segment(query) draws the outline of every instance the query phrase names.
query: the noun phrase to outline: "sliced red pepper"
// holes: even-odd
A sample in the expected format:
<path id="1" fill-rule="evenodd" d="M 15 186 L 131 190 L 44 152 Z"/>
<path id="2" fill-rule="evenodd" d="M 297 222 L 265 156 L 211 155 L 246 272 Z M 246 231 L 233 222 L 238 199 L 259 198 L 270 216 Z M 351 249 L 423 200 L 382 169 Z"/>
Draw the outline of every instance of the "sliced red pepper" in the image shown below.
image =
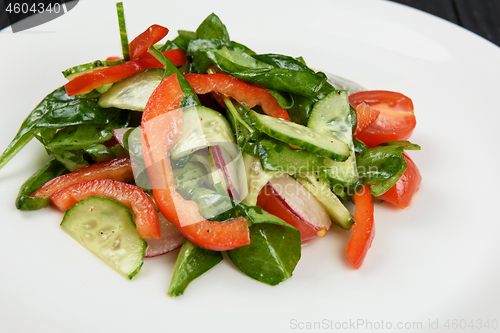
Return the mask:
<path id="1" fill-rule="evenodd" d="M 116 61 L 124 59 L 121 57 L 115 56 L 111 56 L 107 58 L 106 57 L 106 61 Z"/>
<path id="2" fill-rule="evenodd" d="M 74 184 L 57 191 L 50 196 L 50 201 L 55 207 L 64 212 L 80 201 L 91 196 L 100 196 L 109 198 L 117 201 L 127 207 L 132 209 L 137 230 L 140 236 L 146 239 L 152 238 L 157 239 L 161 239 L 161 234 L 158 215 L 152 200 L 148 197 L 146 193 L 136 186 L 110 179 L 96 179 L 90 181 Z"/>
<path id="3" fill-rule="evenodd" d="M 107 67 L 89 72 L 76 77 L 65 85 L 66 91 L 69 96 L 85 94 L 90 92 L 94 89 L 105 84 L 113 83 L 132 75 L 151 68 L 161 68 L 164 66 L 150 54 L 147 53 L 138 59 L 125 62 L 121 64 Z M 187 59 L 185 52 L 179 49 L 164 51 L 163 54 L 173 62 L 175 66 L 179 66 L 185 63 Z"/>
<path id="4" fill-rule="evenodd" d="M 216 91 L 227 97 L 231 97 L 240 103 L 250 108 L 260 105 L 265 113 L 270 116 L 287 120 L 291 120 L 286 110 L 282 108 L 274 97 L 266 89 L 248 83 L 226 74 L 216 73 L 214 74 L 186 74 L 185 77 L 197 94 L 204 94 Z"/>
<path id="5" fill-rule="evenodd" d="M 373 211 L 373 201 L 369 186 L 370 185 L 366 185 L 352 197 L 355 205 L 355 209 L 354 218 L 355 222 L 352 228 L 353 232 L 350 240 L 347 245 L 346 255 L 348 259 L 357 270 L 362 264 L 367 252 L 371 246 L 375 233 L 375 229 Z"/>
<path id="6" fill-rule="evenodd" d="M 145 164 L 152 185 L 155 201 L 159 209 L 166 218 L 171 221 L 188 240 L 200 247 L 211 250 L 220 251 L 233 249 L 250 243 L 248 224 L 246 218 L 238 218 L 222 223 L 215 221 L 209 221 L 203 218 L 199 213 L 197 204 L 193 201 L 186 200 L 175 190 L 175 182 L 168 154 L 170 150 L 182 136 L 183 113 L 180 109 L 180 104 L 183 94 L 176 73 L 163 80 L 150 97 L 143 113 L 141 128 L 142 134 L 142 145 Z"/>
<path id="7" fill-rule="evenodd" d="M 168 34 L 169 30 L 162 26 L 156 24 L 152 25 L 142 33 L 132 40 L 129 44 L 129 49 L 131 61 L 137 59 L 147 52 L 148 48 L 158 42 L 162 39 Z"/>
<path id="8" fill-rule="evenodd" d="M 35 192 L 30 196 L 37 197 L 42 197 L 46 198 L 58 190 L 73 184 L 87 181 L 95 179 L 112 179 L 124 182 L 132 182 L 134 178 L 133 172 L 131 167 L 130 158 L 126 156 L 105 161 L 88 166 L 75 171 L 55 178 L 44 184 Z"/>
<path id="9" fill-rule="evenodd" d="M 355 107 L 356 112 L 357 116 L 357 124 L 356 129 L 353 135 L 357 135 L 359 133 L 363 131 L 376 121 L 376 120 L 380 114 L 380 111 L 373 109 L 366 103 L 362 102 Z"/>

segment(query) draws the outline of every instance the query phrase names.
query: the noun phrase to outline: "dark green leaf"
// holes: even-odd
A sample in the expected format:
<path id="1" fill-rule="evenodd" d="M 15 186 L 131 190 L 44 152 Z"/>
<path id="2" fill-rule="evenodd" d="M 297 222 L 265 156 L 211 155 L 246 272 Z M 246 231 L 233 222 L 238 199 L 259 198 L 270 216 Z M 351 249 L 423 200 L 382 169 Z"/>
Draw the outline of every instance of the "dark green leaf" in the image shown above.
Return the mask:
<path id="1" fill-rule="evenodd" d="M 48 206 L 50 202 L 49 198 L 32 197 L 28 195 L 33 193 L 50 180 L 68 172 L 68 169 L 56 160 L 51 160 L 44 166 L 27 180 L 23 184 L 20 189 L 15 203 L 17 208 L 21 210 L 36 210 Z"/>
<path id="2" fill-rule="evenodd" d="M 219 48 L 223 46 L 230 46 L 230 40 L 229 35 L 225 26 L 216 15 L 212 13 L 199 26 L 196 31 L 196 39 L 190 40 L 187 50 L 187 54 L 192 60 L 191 68 L 193 72 L 201 73 L 205 73 L 207 69 L 211 64 L 211 62 L 204 53 L 205 49 Z"/>
<path id="3" fill-rule="evenodd" d="M 211 41 L 217 48 L 224 45 L 229 46 L 230 44 L 230 38 L 227 30 L 225 26 L 216 14 L 212 13 L 200 24 L 196 31 L 196 39 L 202 39 Z"/>
<path id="4" fill-rule="evenodd" d="M 366 149 L 356 154 L 356 160 L 361 184 L 372 184 L 376 182 L 381 182 L 386 180 L 401 172 L 406 166 L 404 158 L 402 155 L 405 150 L 419 150 L 420 147 L 407 141 L 397 141 L 384 143 L 373 148 Z"/>
<path id="5" fill-rule="evenodd" d="M 182 246 L 175 264 L 173 273 L 168 291 L 168 295 L 171 297 L 179 296 L 183 294 L 188 285 L 194 280 L 221 262 L 223 258 L 221 252 L 207 250 L 199 247 L 186 240 Z"/>
<path id="6" fill-rule="evenodd" d="M 34 136 L 47 129 L 61 128 L 74 125 L 89 124 L 98 124 L 103 125 L 107 124 L 114 119 L 121 110 L 112 108 L 104 109 L 97 105 L 97 101 L 93 93 L 87 95 L 73 96 L 69 97 L 66 93 L 64 86 L 57 89 L 50 94 L 46 96 L 24 121 L 15 137 L 0 157 L 0 168 L 2 167 L 30 141 Z M 52 135 L 56 132 L 49 130 Z"/>
<path id="7" fill-rule="evenodd" d="M 314 98 L 326 81 L 326 77 L 320 75 L 314 74 L 309 71 L 304 71 L 292 70 L 285 68 L 263 68 L 251 69 L 232 62 L 226 58 L 217 53 L 212 52 L 208 49 L 205 53 L 217 68 L 240 79 L 257 85 L 265 88 L 288 92 L 294 94 Z"/>
<path id="8" fill-rule="evenodd" d="M 271 285 L 276 285 L 291 277 L 296 266 L 300 258 L 301 251 L 300 242 L 300 233 L 295 229 L 280 224 L 262 223 L 251 225 L 250 232 L 251 244 L 246 246 L 227 251 L 228 256 L 236 267 L 249 276 L 261 282 Z"/>
<path id="9" fill-rule="evenodd" d="M 96 126 L 92 124 L 83 124 L 83 125 L 67 127 L 56 133 L 52 140 L 45 146 L 50 149 L 83 149 L 91 145 L 104 142 L 112 138 L 113 134 L 110 130 L 104 129 L 100 126 Z"/>
<path id="10" fill-rule="evenodd" d="M 84 158 L 84 150 L 53 150 L 47 149 L 48 153 L 52 155 L 58 162 L 65 166 L 68 170 L 72 172 L 81 168 L 88 166 L 89 162 Z"/>

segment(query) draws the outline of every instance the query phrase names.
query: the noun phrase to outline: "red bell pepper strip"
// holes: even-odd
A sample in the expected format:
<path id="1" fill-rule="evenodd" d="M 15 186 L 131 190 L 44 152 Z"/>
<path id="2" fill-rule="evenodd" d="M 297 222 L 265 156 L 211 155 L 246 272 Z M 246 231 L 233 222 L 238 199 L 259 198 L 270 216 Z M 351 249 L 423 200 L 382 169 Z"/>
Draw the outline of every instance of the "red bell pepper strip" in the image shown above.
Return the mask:
<path id="1" fill-rule="evenodd" d="M 353 232 L 350 240 L 347 245 L 346 255 L 348 259 L 357 270 L 362 264 L 367 252 L 371 246 L 375 233 L 375 229 L 373 213 L 373 202 L 370 190 L 369 185 L 365 185 L 361 190 L 354 194 L 353 199 L 355 206 L 354 218 L 355 222 L 352 228 Z"/>
<path id="2" fill-rule="evenodd" d="M 380 111 L 370 108 L 367 103 L 362 102 L 355 107 L 356 112 L 357 116 L 357 124 L 356 129 L 353 135 L 357 135 L 359 133 L 363 131 L 367 128 L 373 123 L 374 123 L 380 114 Z"/>
<path id="3" fill-rule="evenodd" d="M 55 207 L 64 212 L 80 201 L 91 196 L 100 196 L 109 198 L 117 201 L 127 207 L 132 209 L 137 230 L 140 236 L 146 239 L 152 238 L 157 239 L 161 239 L 161 234 L 158 215 L 155 208 L 154 204 L 144 191 L 137 186 L 110 179 L 96 179 L 90 181 L 74 184 L 57 191 L 50 196 L 50 201 Z"/>
<path id="4" fill-rule="evenodd" d="M 106 57 L 106 61 L 116 61 L 124 59 L 121 57 L 115 56 L 111 56 L 107 58 Z"/>
<path id="5" fill-rule="evenodd" d="M 129 156 L 126 156 L 105 161 L 88 166 L 67 174 L 62 175 L 51 180 L 43 185 L 30 196 L 35 197 L 42 197 L 46 198 L 58 190 L 73 184 L 87 181 L 95 179 L 112 179 L 124 182 L 132 182 L 134 179 Z"/>
<path id="6" fill-rule="evenodd" d="M 236 218 L 222 223 L 215 221 L 209 221 L 203 218 L 199 213 L 197 204 L 193 201 L 186 200 L 175 190 L 175 181 L 168 154 L 170 150 L 182 136 L 183 113 L 180 109 L 180 104 L 183 94 L 176 73 L 163 80 L 150 97 L 143 113 L 141 128 L 143 154 L 146 167 L 153 189 L 153 193 L 157 206 L 164 216 L 175 225 L 182 234 L 191 242 L 203 248 L 216 251 L 230 250 L 250 243 L 248 223 L 245 218 Z"/>
<path id="7" fill-rule="evenodd" d="M 248 83 L 226 74 L 216 73 L 214 74 L 186 74 L 185 77 L 197 94 L 204 94 L 216 91 L 227 97 L 231 97 L 240 103 L 250 108 L 260 105 L 265 113 L 270 116 L 287 120 L 291 120 L 286 110 L 282 108 L 274 97 L 266 89 Z"/>
<path id="8" fill-rule="evenodd" d="M 161 63 L 148 53 L 138 59 L 124 62 L 124 63 L 117 65 L 94 70 L 76 77 L 65 85 L 66 91 L 69 96 L 85 94 L 102 85 L 116 82 L 127 77 L 151 68 L 164 68 Z M 173 62 L 177 66 L 184 64 L 187 60 L 185 52 L 179 49 L 164 51 L 163 54 Z"/>
<path id="9" fill-rule="evenodd" d="M 156 24 L 152 25 L 142 33 L 132 40 L 129 44 L 129 49 L 131 61 L 139 58 L 148 51 L 149 47 L 160 41 L 162 39 L 168 34 L 169 30 L 162 26 Z"/>

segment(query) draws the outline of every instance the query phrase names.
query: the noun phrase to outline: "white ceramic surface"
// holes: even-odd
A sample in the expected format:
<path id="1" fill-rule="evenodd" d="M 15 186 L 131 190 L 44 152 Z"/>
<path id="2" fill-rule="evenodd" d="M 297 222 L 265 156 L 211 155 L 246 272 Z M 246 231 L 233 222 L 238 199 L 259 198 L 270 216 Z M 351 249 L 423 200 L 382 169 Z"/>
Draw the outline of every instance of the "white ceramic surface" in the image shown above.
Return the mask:
<path id="1" fill-rule="evenodd" d="M 367 0 L 253 1 L 201 0 L 179 1 L 136 1 L 124 0 L 129 37 L 133 37 L 155 22 L 168 27 L 174 37 L 177 29 L 193 30 L 213 10 L 227 26 L 232 39 L 248 45 L 260 53 L 279 53 L 304 57 L 310 66 L 349 78 L 368 88 L 399 91 L 413 98 L 418 125 L 411 140 L 421 145 L 422 151 L 409 152 L 423 174 L 423 183 L 410 208 L 401 210 L 382 205 L 376 207 L 376 237 L 362 268 L 354 271 L 346 261 L 343 254 L 350 234 L 335 228 L 324 238 L 304 246 L 301 259 L 292 279 L 272 288 L 246 277 L 226 261 L 191 284 L 182 298 L 170 299 L 166 295 L 176 253 L 147 260 L 140 274 L 132 281 L 125 280 L 80 247 L 59 229 L 60 213 L 50 209 L 37 212 L 17 212 L 14 202 L 19 186 L 48 159 L 41 145 L 34 140 L 0 172 L 0 332 L 173 332 L 177 331 L 264 332 L 298 331 L 310 324 L 319 323 L 318 330 L 333 330 L 342 326 L 353 331 L 373 330 L 421 323 L 423 330 L 438 320 L 442 330 L 447 319 L 470 320 L 500 319 L 500 244 L 498 155 L 500 48 L 461 28 L 425 13 L 386 1 Z M 44 25 L 16 34 L 7 29 L 0 32 L 0 150 L 5 148 L 30 110 L 48 93 L 65 82 L 60 71 L 77 64 L 121 54 L 114 1 L 82 0 L 72 11 Z"/>

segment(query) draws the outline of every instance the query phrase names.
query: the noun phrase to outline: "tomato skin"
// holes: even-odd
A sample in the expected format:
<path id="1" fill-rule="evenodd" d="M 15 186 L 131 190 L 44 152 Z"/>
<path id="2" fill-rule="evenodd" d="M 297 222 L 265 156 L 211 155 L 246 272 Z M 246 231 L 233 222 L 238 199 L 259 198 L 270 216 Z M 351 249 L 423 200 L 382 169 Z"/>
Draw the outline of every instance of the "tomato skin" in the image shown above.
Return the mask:
<path id="1" fill-rule="evenodd" d="M 131 61 L 139 58 L 148 51 L 149 47 L 160 41 L 162 39 L 168 34 L 169 30 L 162 26 L 155 24 L 151 25 L 151 26 L 129 43 L 129 49 Z"/>
<path id="2" fill-rule="evenodd" d="M 224 251 L 250 244 L 248 221 L 244 218 L 237 218 L 221 223 L 217 221 L 210 221 L 203 218 L 199 213 L 197 204 L 193 201 L 185 200 L 175 189 L 175 181 L 168 154 L 170 150 L 181 137 L 182 133 L 183 114 L 179 109 L 183 94 L 176 73 L 163 80 L 150 97 L 143 112 L 141 128 L 143 156 L 146 167 L 153 189 L 153 195 L 159 209 L 166 218 L 173 223 L 186 238 L 196 245 L 209 250 L 218 251 Z"/>
<path id="3" fill-rule="evenodd" d="M 161 239 L 161 233 L 158 215 L 154 205 L 150 198 L 137 186 L 109 179 L 97 179 L 89 181 L 70 185 L 57 191 L 50 196 L 50 201 L 55 207 L 64 212 L 80 201 L 91 196 L 102 196 L 115 200 L 132 209 L 135 216 L 134 220 L 139 234 L 142 238 L 147 239 L 152 238 L 157 239 Z"/>
<path id="4" fill-rule="evenodd" d="M 226 74 L 217 73 L 213 74 L 185 74 L 185 77 L 197 94 L 204 94 L 216 91 L 223 95 L 232 97 L 240 103 L 250 108 L 260 105 L 265 113 L 270 116 L 287 120 L 290 120 L 287 111 L 281 107 L 276 100 L 268 91 L 264 89 L 238 79 Z"/>
<path id="5" fill-rule="evenodd" d="M 410 157 L 404 153 L 402 153 L 407 163 L 407 168 L 401 177 L 396 184 L 391 187 L 388 191 L 381 195 L 375 198 L 386 201 L 403 209 L 409 206 L 414 195 L 418 190 L 422 181 L 422 177 L 419 170 L 416 165 Z"/>
<path id="6" fill-rule="evenodd" d="M 350 103 L 355 108 L 360 104 L 364 102 L 372 109 L 380 111 L 379 117 L 367 128 L 363 131 L 355 136 L 371 148 L 383 142 L 392 141 L 407 140 L 411 135 L 416 125 L 416 119 L 414 113 L 414 108 L 412 100 L 408 97 L 400 93 L 388 91 L 366 91 L 355 93 L 349 96 Z"/>
<path id="7" fill-rule="evenodd" d="M 361 266 L 370 247 L 373 241 L 375 233 L 373 200 L 370 190 L 369 185 L 365 185 L 362 189 L 353 196 L 353 201 L 355 205 L 355 209 L 354 218 L 355 222 L 352 228 L 353 232 L 347 245 L 346 256 L 353 266 L 357 269 Z"/>
<path id="8" fill-rule="evenodd" d="M 278 198 L 273 194 L 273 190 L 266 185 L 259 193 L 257 201 L 257 205 L 269 213 L 278 217 L 287 223 L 299 230 L 301 237 L 301 241 L 305 241 L 317 237 L 320 230 L 319 228 L 315 228 L 301 219 L 295 214 Z"/>
<path id="9" fill-rule="evenodd" d="M 73 184 L 87 181 L 95 179 L 112 179 L 124 182 L 130 182 L 134 181 L 134 176 L 132 170 L 129 156 L 126 156 L 105 161 L 88 166 L 67 174 L 62 175 L 51 180 L 43 185 L 30 196 L 37 197 L 42 197 L 46 198 L 58 190 Z"/>
<path id="10" fill-rule="evenodd" d="M 151 68 L 162 68 L 163 66 L 158 60 L 148 53 L 138 59 L 127 61 L 121 64 L 102 68 L 98 68 L 94 70 L 76 77 L 67 83 L 65 86 L 66 91 L 69 96 L 85 94 L 102 85 L 116 82 L 127 77 Z M 163 54 L 166 56 L 177 66 L 184 64 L 187 60 L 185 52 L 179 49 L 164 51 Z"/>

